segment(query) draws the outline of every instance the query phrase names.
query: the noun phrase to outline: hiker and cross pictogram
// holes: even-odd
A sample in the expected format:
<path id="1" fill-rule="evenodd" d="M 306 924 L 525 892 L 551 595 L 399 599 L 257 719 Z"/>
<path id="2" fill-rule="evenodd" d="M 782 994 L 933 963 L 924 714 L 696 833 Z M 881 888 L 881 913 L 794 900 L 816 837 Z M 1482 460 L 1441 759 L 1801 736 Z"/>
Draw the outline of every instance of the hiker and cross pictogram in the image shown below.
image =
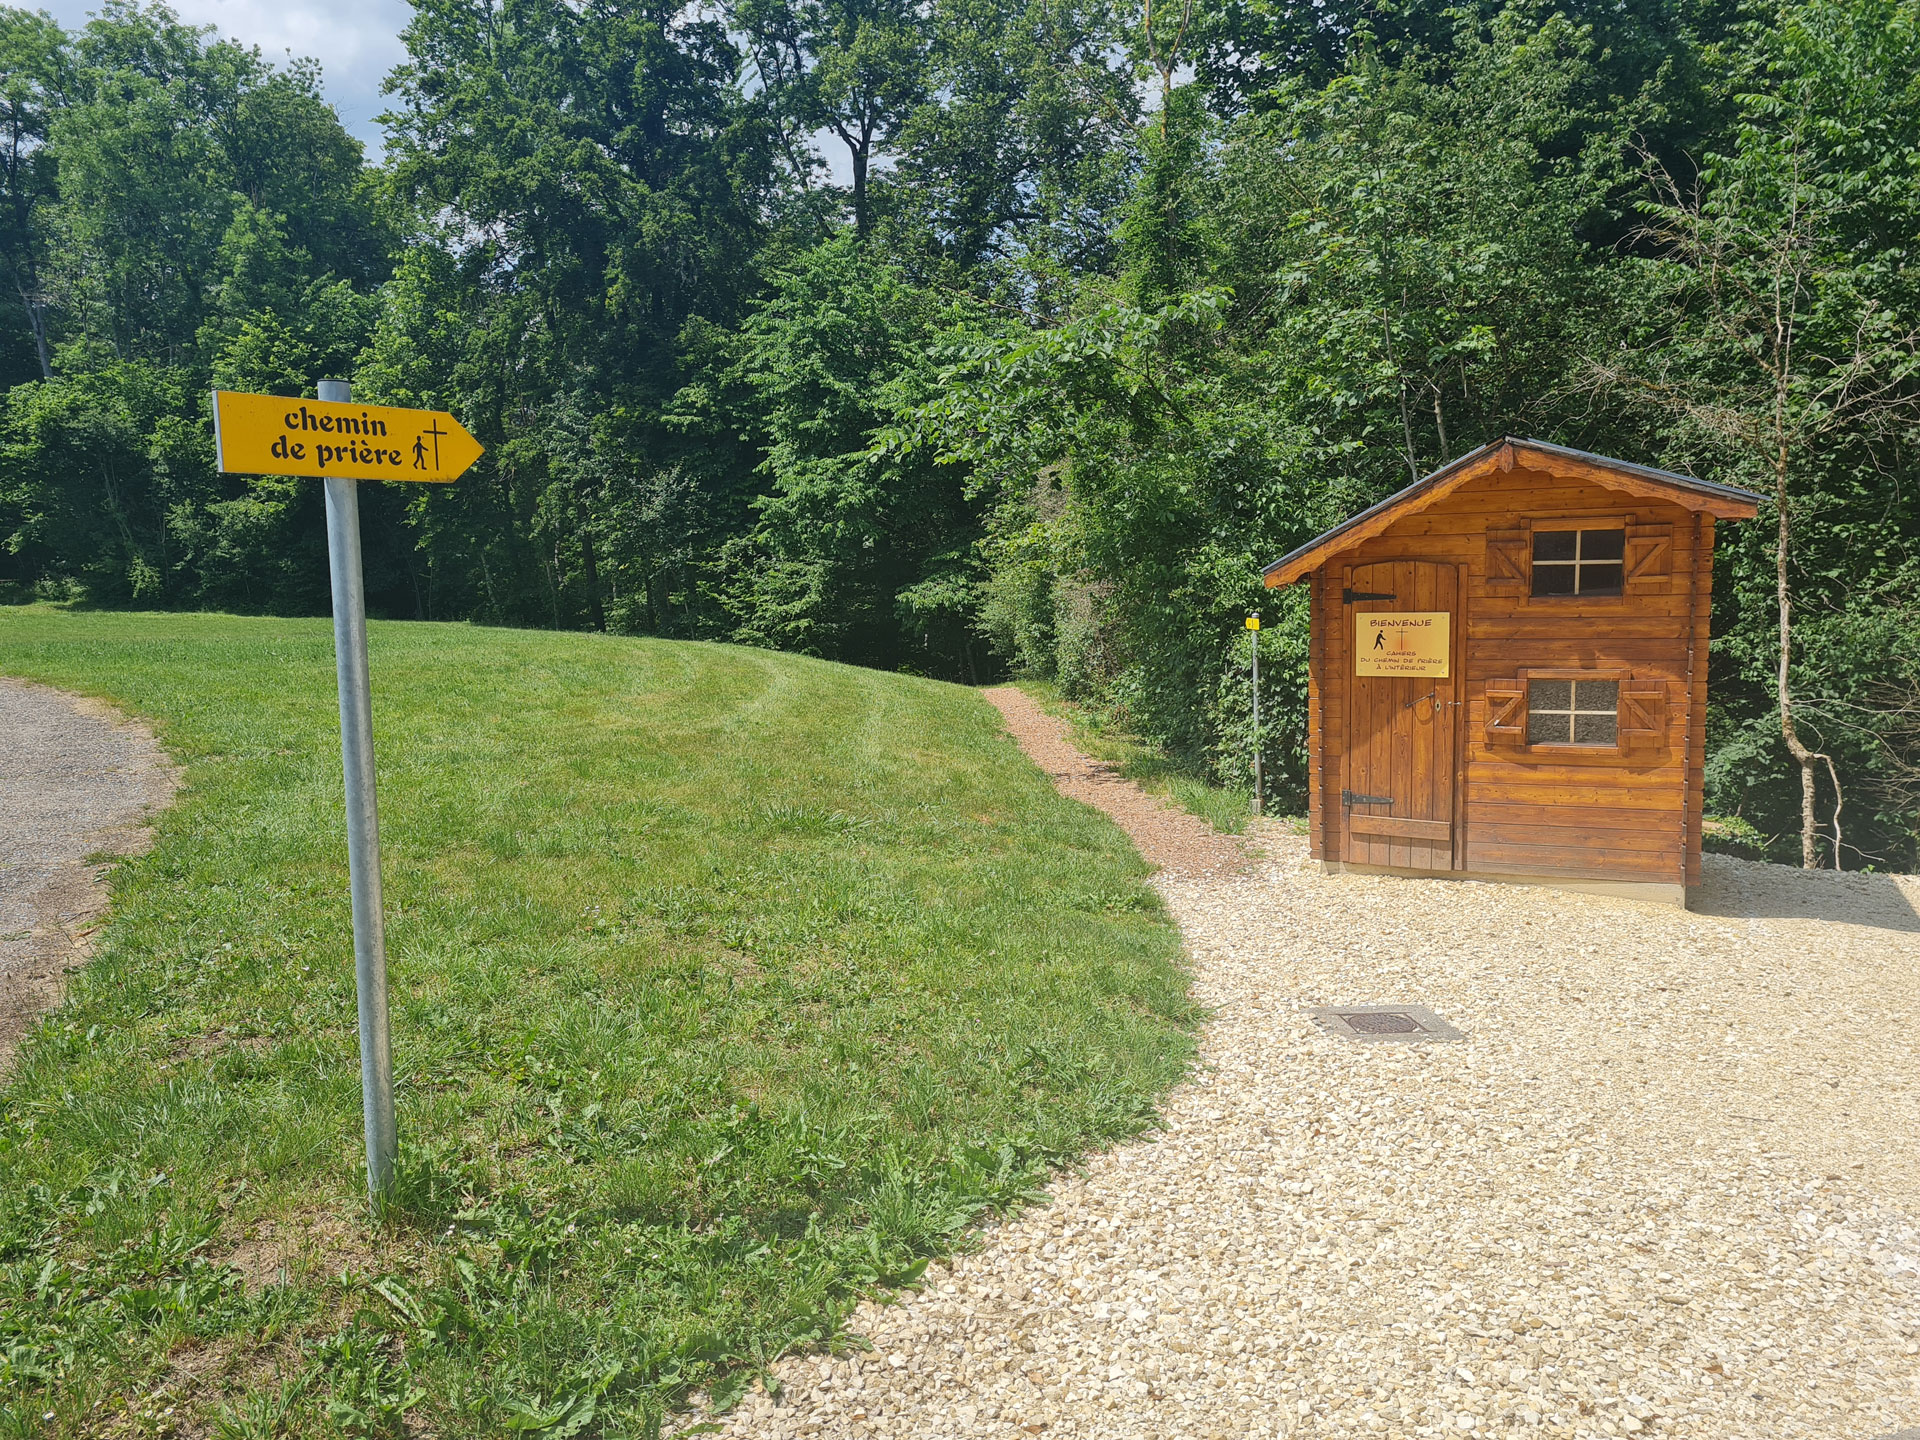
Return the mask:
<path id="1" fill-rule="evenodd" d="M 432 424 L 416 438 L 414 446 L 416 468 L 428 469 L 425 458 L 426 446 L 424 437 L 430 434 L 433 438 L 433 461 L 432 468 L 437 472 L 440 468 L 439 438 L 450 433 L 439 428 L 437 416 Z"/>

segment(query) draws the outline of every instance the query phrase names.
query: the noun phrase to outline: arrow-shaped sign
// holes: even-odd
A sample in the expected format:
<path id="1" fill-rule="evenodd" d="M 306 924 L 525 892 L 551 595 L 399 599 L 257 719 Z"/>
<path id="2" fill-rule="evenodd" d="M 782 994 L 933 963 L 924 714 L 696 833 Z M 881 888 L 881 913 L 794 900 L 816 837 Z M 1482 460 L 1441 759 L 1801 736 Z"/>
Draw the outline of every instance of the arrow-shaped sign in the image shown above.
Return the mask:
<path id="1" fill-rule="evenodd" d="M 484 451 L 471 435 L 447 412 L 214 391 L 214 408 L 219 470 L 231 473 L 439 482 L 457 479 Z"/>

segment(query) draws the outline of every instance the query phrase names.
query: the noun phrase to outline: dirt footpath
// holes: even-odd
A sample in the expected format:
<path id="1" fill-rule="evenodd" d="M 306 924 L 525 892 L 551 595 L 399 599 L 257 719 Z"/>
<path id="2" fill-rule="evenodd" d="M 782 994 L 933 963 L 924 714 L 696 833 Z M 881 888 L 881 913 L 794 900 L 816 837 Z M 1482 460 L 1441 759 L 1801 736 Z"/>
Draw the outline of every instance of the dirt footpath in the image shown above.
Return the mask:
<path id="1" fill-rule="evenodd" d="M 871 1353 L 787 1361 L 779 1403 L 757 1393 L 725 1422 L 728 1435 L 991 1437 L 1682 1436 L 1710 1440 L 1876 1440 L 1920 1423 L 1920 892 L 1913 878 L 1813 875 L 1712 857 L 1693 913 L 1598 897 L 1477 884 L 1317 873 L 1298 838 L 1267 832 L 1254 868 L 1169 871 L 1156 880 L 1189 943 L 1196 994 L 1216 1008 L 1197 1075 L 1169 1098 L 1160 1134 L 1101 1157 L 901 1304 L 863 1307 L 852 1323 Z M 1329 1034 L 1308 1016 L 1313 1005 L 1426 1004 L 1465 1033 L 1456 1044 L 1358 1043 Z M 1157 805 L 1138 796 L 1108 809 L 1129 829 Z M 1008 704 L 1022 742 L 1061 743 Z"/>
<path id="2" fill-rule="evenodd" d="M 1022 748 L 1063 794 L 1104 811 L 1118 823 L 1148 862 L 1167 874 L 1206 876 L 1245 873 L 1253 859 L 1250 852 L 1236 837 L 1220 834 L 1211 824 L 1125 779 L 1114 765 L 1087 756 L 1072 744 L 1067 723 L 1043 711 L 1028 695 L 1013 686 L 987 688 L 981 693 L 1000 711 Z"/>
<path id="3" fill-rule="evenodd" d="M 176 775 L 151 733 L 100 703 L 0 676 L 0 1070 L 6 1067 L 20 1036 L 40 1012 L 58 1000 L 64 975 L 87 958 L 89 934 L 106 908 L 109 857 L 138 853 L 149 844 L 146 817 L 171 799 Z"/>

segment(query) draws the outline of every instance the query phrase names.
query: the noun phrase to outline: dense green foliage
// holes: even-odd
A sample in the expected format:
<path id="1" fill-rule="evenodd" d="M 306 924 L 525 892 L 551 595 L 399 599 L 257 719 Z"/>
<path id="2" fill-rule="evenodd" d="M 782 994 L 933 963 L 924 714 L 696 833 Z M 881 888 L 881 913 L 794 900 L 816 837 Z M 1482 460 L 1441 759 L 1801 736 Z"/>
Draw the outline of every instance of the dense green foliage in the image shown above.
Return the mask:
<path id="1" fill-rule="evenodd" d="M 377 621 L 371 629 L 401 1155 L 395 1223 L 367 1226 L 331 637 L 326 621 L 71 612 L 39 605 L 0 612 L 7 669 L 111 700 L 152 718 L 189 782 L 149 854 L 119 870 L 108 943 L 25 1047 L 0 1104 L 0 1434 L 641 1435 L 693 1387 L 739 1388 L 787 1344 L 827 1334 L 858 1295 L 910 1277 L 977 1215 L 1030 1194 L 1053 1164 L 1139 1128 L 1188 1059 L 1192 1017 L 1174 931 L 1143 882 L 1145 866 L 1106 819 L 1055 794 L 977 695 L 947 684 L 730 646 Z"/>
<path id="2" fill-rule="evenodd" d="M 301 69 L 280 71 L 157 10 L 112 6 L 77 35 L 21 11 L 0 12 L 6 115 L 0 514 L 0 584 L 14 595 L 304 614 L 325 605 L 313 487 L 212 475 L 205 390 L 212 383 L 307 393 L 322 374 L 350 375 L 364 397 L 453 407 L 490 449 L 465 482 L 440 492 L 369 497 L 374 608 L 388 615 L 745 641 L 957 679 L 1022 669 L 1219 777 L 1244 777 L 1251 747 L 1240 615 L 1267 608 L 1268 774 L 1298 783 L 1303 684 L 1298 599 L 1259 592 L 1258 566 L 1419 473 L 1504 432 L 1544 438 L 1787 494 L 1797 724 L 1847 786 L 1847 864 L 1914 863 L 1916 750 L 1915 243 L 1920 233 L 1920 7 L 1911 0 L 1485 0 L 1453 8 L 1241 0 L 1143 12 L 1087 0 L 735 0 L 722 7 L 421 0 L 392 86 L 386 161 L 366 166 Z M 1713 668 L 1712 806 L 1776 837 L 1797 829 L 1798 781 L 1778 715 L 1773 509 L 1724 533 Z"/>

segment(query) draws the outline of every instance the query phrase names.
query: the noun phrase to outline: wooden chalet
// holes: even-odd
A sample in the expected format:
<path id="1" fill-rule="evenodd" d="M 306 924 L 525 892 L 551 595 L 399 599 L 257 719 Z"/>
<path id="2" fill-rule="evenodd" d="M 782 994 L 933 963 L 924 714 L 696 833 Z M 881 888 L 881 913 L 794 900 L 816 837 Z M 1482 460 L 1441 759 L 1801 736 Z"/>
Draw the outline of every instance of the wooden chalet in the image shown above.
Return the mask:
<path id="1" fill-rule="evenodd" d="M 1752 518 L 1757 498 L 1739 489 L 1531 440 L 1504 439 L 1467 454 L 1287 555 L 1264 571 L 1266 585 L 1311 584 L 1309 774 L 1311 853 L 1331 868 L 1558 884 L 1685 904 L 1685 887 L 1698 883 L 1713 522 Z"/>

